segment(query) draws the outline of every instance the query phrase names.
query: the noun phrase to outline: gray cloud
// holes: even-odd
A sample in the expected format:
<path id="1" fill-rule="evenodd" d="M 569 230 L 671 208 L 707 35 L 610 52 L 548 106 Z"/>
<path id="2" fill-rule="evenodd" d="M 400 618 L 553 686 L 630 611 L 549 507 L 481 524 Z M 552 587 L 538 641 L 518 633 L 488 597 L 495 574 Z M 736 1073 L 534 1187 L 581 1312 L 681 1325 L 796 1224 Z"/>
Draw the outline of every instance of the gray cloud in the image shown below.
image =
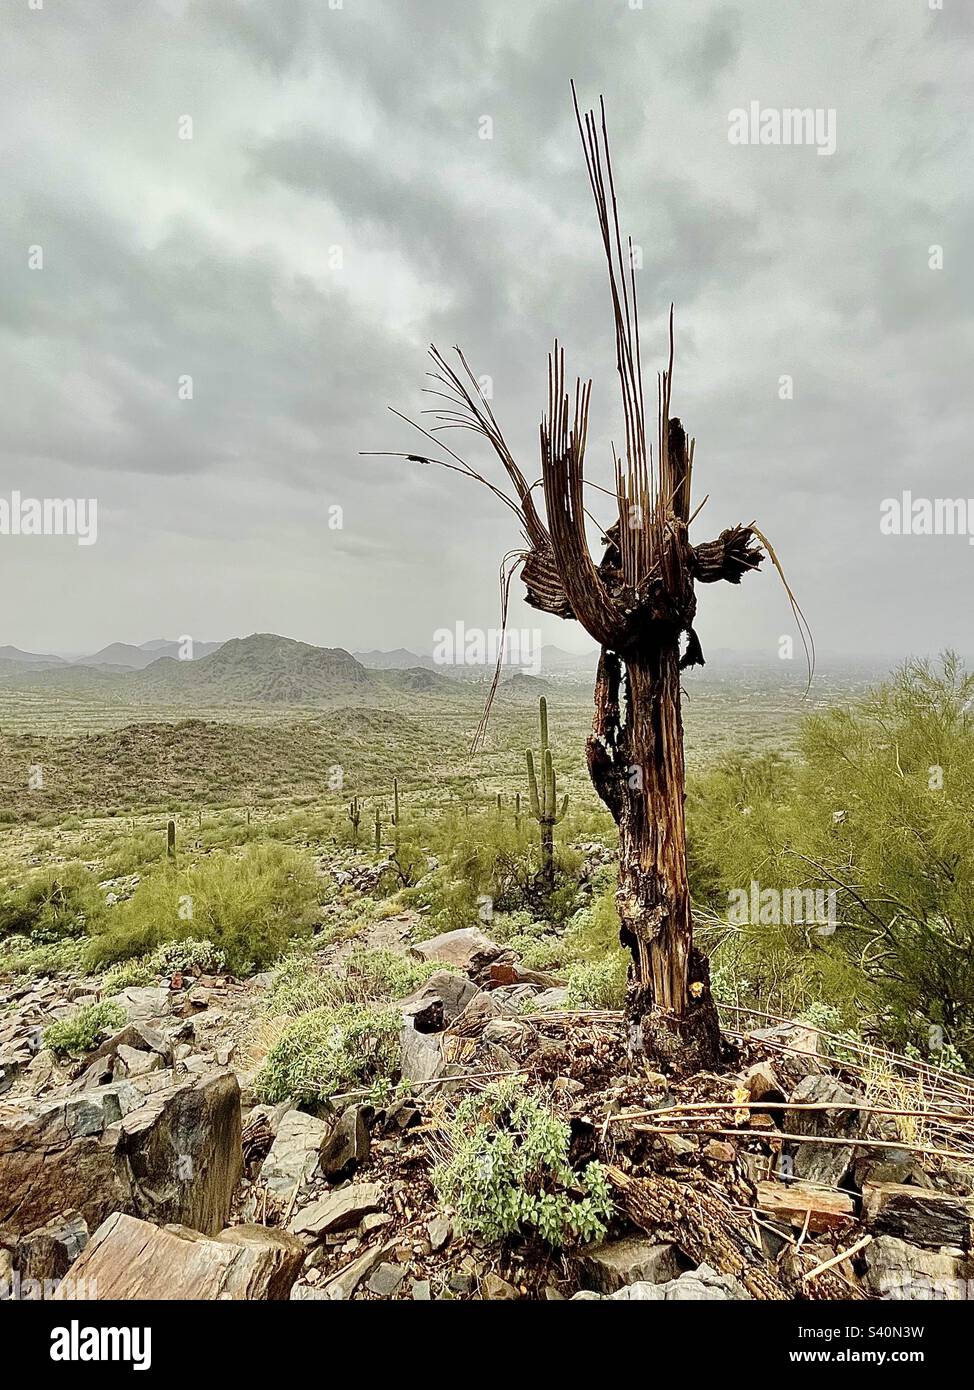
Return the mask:
<path id="1" fill-rule="evenodd" d="M 335 646 L 426 645 L 442 623 L 496 621 L 496 563 L 514 535 L 492 500 L 448 473 L 360 456 L 359 450 L 416 448 L 415 438 L 384 409 L 422 410 L 426 344 L 459 344 L 493 384 L 495 409 L 528 473 L 533 475 L 547 351 L 557 334 L 573 369 L 595 378 L 591 476 L 608 481 L 608 442 L 620 430 L 605 275 L 567 87 L 573 76 L 586 103 L 606 94 L 623 225 L 644 253 L 638 282 L 647 364 L 663 361 L 668 303 L 678 306 L 677 408 L 698 439 L 699 534 L 754 515 L 773 535 L 825 648 L 888 650 L 971 644 L 966 606 L 972 550 L 955 537 L 919 544 L 878 534 L 878 501 L 902 487 L 945 497 L 974 492 L 969 483 L 971 302 L 970 124 L 965 112 L 973 59 L 969 7 L 891 7 L 887 0 L 753 0 L 745 6 L 701 0 L 631 9 L 628 0 L 365 0 L 136 0 L 119 7 L 81 0 L 6 13 L 0 76 L 7 189 L 0 210 L 4 290 L 0 313 L 0 489 L 101 498 L 100 542 L 82 555 L 51 540 L 0 545 L 3 642 L 74 647 L 187 631 L 217 635 L 276 628 Z M 728 144 L 728 111 L 751 102 L 836 109 L 837 153 Z M 791 624 L 779 587 L 769 578 L 701 603 L 704 644 L 768 648 Z M 344 507 L 345 530 L 327 530 L 331 503 Z M 545 639 L 571 643 L 574 634 L 552 621 Z M 26 267 L 32 245 L 44 246 L 43 271 Z M 944 246 L 944 270 L 927 268 L 933 244 Z M 778 399 L 781 376 L 794 377 L 794 400 Z M 193 117 L 193 140 L 178 139 L 180 116 Z M 518 602 L 512 621 L 538 623 Z M 192 375 L 192 402 L 176 391 Z"/>

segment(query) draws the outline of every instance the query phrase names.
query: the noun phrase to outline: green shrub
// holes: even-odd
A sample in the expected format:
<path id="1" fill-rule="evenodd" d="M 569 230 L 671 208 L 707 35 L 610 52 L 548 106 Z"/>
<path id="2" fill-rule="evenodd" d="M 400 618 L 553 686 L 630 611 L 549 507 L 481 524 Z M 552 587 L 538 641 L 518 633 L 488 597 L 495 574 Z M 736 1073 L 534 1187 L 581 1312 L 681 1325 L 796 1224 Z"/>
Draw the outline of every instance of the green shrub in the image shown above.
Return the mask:
<path id="1" fill-rule="evenodd" d="M 26 882 L 7 888 L 0 899 L 0 937 L 9 933 L 28 935 L 34 945 L 51 944 L 69 937 L 82 935 L 105 910 L 103 897 L 92 874 L 80 863 L 66 863 L 47 867 L 30 875 Z"/>
<path id="2" fill-rule="evenodd" d="M 336 1094 L 361 1089 L 370 1091 L 378 1100 L 387 1096 L 400 1068 L 402 1019 L 399 1010 L 347 1004 L 334 1008 L 319 1008 L 299 1016 L 289 1025 L 271 1049 L 255 1083 L 256 1090 L 271 1104 L 293 1099 L 297 1104 L 315 1105 Z"/>
<path id="3" fill-rule="evenodd" d="M 424 961 L 414 960 L 393 950 L 380 948 L 353 953 L 348 962 L 347 972 L 351 988 L 361 998 L 386 999 L 400 999 L 416 990 L 433 974 L 443 970 L 451 971 L 455 968 L 440 961 Z"/>
<path id="4" fill-rule="evenodd" d="M 317 910 L 318 888 L 311 857 L 275 843 L 247 845 L 239 854 L 215 852 L 195 865 L 156 868 L 143 878 L 132 898 L 112 909 L 109 926 L 92 938 L 88 959 L 92 968 L 148 954 L 167 942 L 206 938 L 223 956 L 227 968 L 240 977 L 273 963 L 296 937 L 309 934 Z"/>
<path id="5" fill-rule="evenodd" d="M 553 1247 L 599 1239 L 604 1235 L 613 1209 L 603 1165 L 591 1162 L 579 1176 L 569 1164 L 570 1129 L 556 1118 L 536 1094 L 524 1089 L 524 1077 L 511 1076 L 465 1098 L 458 1107 L 451 1128 L 452 1159 L 436 1168 L 433 1179 L 440 1200 L 454 1208 L 461 1228 L 490 1242 L 535 1233 Z"/>
<path id="6" fill-rule="evenodd" d="M 506 945 L 517 954 L 526 969 L 538 971 L 550 971 L 564 964 L 566 949 L 563 939 L 554 935 L 534 936 L 523 935 L 510 938 Z"/>
<path id="7" fill-rule="evenodd" d="M 128 961 L 121 962 L 107 970 L 101 979 L 101 992 L 106 995 L 116 994 L 126 988 L 147 986 L 155 982 L 159 973 L 153 966 L 152 957 L 139 957 Z"/>
<path id="8" fill-rule="evenodd" d="M 732 758 L 692 782 L 687 802 L 694 899 L 714 915 L 698 936 L 716 968 L 724 997 L 792 1016 L 818 1001 L 838 1010 L 839 1032 L 859 1028 L 866 1017 L 893 1046 L 914 1045 L 926 1056 L 947 1042 L 974 1065 L 974 873 L 974 675 L 964 672 L 956 656 L 946 654 L 938 667 L 913 660 L 856 706 L 813 714 L 803 722 L 799 760 Z M 836 929 L 822 933 L 802 923 L 726 925 L 729 892 L 747 890 L 753 878 L 764 889 L 836 892 Z"/>
<path id="9" fill-rule="evenodd" d="M 81 969 L 85 951 L 84 939 L 70 938 L 48 944 L 34 945 L 28 937 L 16 933 L 0 940 L 0 974 L 24 975 L 30 978 L 75 972 Z"/>
<path id="10" fill-rule="evenodd" d="M 100 1040 L 103 1032 L 116 1030 L 122 1027 L 126 1020 L 126 1012 L 120 1004 L 109 1001 L 102 1001 L 82 1008 L 71 1017 L 51 1024 L 44 1032 L 44 1045 L 59 1055 L 79 1056 L 93 1049 Z"/>
<path id="11" fill-rule="evenodd" d="M 188 936 L 181 939 L 165 943 L 152 954 L 151 963 L 157 975 L 170 975 L 181 973 L 218 974 L 225 969 L 225 955 L 209 940 Z"/>
<path id="12" fill-rule="evenodd" d="M 568 990 L 567 1005 L 569 1009 L 589 1008 L 594 1009 L 621 1009 L 624 1003 L 628 968 L 630 956 L 621 949 L 616 949 L 612 955 L 601 961 L 579 961 L 569 967 L 567 975 Z"/>

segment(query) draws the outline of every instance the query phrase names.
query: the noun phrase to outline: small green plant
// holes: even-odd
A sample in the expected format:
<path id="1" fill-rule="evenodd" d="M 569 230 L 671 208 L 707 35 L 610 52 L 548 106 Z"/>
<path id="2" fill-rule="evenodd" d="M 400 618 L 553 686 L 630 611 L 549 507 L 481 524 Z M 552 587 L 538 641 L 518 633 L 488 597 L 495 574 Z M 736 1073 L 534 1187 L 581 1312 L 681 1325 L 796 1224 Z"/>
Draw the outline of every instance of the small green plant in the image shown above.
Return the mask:
<path id="1" fill-rule="evenodd" d="M 541 840 L 541 878 L 545 888 L 552 891 L 554 884 L 553 829 L 566 815 L 569 797 L 565 794 L 559 811 L 557 803 L 556 780 L 549 743 L 546 699 L 542 696 L 539 701 L 541 737 L 541 783 L 539 788 L 532 751 L 528 750 L 526 756 L 531 813 L 540 826 Z"/>
<path id="2" fill-rule="evenodd" d="M 270 1104 L 288 1100 L 312 1106 L 343 1092 L 361 1089 L 371 1092 L 377 1100 L 389 1095 L 400 1065 L 402 1018 L 398 1010 L 350 1004 L 333 1008 L 323 1007 L 301 1015 L 288 1025 L 270 1051 L 254 1086 Z"/>
<path id="3" fill-rule="evenodd" d="M 112 967 L 104 974 L 101 984 L 101 992 L 108 996 L 115 994 L 126 988 L 150 985 L 156 980 L 159 973 L 153 966 L 153 957 L 144 956 L 122 962 Z"/>
<path id="4" fill-rule="evenodd" d="M 109 1001 L 104 1001 L 83 1007 L 71 1017 L 51 1024 L 44 1032 L 44 1045 L 59 1055 L 80 1056 L 97 1046 L 103 1032 L 115 1030 L 122 1027 L 126 1020 L 126 1013 L 122 1005 Z"/>
<path id="5" fill-rule="evenodd" d="M 225 953 L 214 946 L 212 941 L 189 936 L 165 943 L 156 949 L 150 960 L 156 974 L 169 975 L 180 973 L 217 974 L 225 969 Z"/>
<path id="6" fill-rule="evenodd" d="M 452 1159 L 434 1170 L 433 1181 L 440 1200 L 454 1208 L 461 1228 L 490 1241 L 535 1233 L 554 1248 L 603 1237 L 613 1210 L 604 1167 L 593 1161 L 578 1175 L 569 1164 L 570 1131 L 568 1125 L 557 1119 L 535 1093 L 525 1089 L 523 1076 L 510 1076 L 466 1097 L 459 1105 L 451 1127 Z"/>

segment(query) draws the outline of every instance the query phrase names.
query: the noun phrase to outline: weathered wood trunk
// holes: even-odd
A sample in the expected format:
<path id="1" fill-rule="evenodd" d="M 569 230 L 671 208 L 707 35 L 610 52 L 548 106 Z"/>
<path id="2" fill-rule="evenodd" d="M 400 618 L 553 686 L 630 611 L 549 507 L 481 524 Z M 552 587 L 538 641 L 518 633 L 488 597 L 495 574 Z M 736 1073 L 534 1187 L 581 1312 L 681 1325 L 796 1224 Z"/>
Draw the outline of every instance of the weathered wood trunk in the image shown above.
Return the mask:
<path id="1" fill-rule="evenodd" d="M 626 1010 L 630 1026 L 630 1046 L 657 1061 L 686 1070 L 716 1066 L 720 1051 L 719 1026 L 711 994 L 707 961 L 693 946 L 691 908 L 686 859 L 685 780 L 678 638 L 625 657 L 625 677 L 620 699 L 621 660 L 612 653 L 603 653 L 596 693 L 596 717 L 588 755 L 593 781 L 619 826 L 619 886 L 617 896 L 621 941 L 632 954 Z"/>

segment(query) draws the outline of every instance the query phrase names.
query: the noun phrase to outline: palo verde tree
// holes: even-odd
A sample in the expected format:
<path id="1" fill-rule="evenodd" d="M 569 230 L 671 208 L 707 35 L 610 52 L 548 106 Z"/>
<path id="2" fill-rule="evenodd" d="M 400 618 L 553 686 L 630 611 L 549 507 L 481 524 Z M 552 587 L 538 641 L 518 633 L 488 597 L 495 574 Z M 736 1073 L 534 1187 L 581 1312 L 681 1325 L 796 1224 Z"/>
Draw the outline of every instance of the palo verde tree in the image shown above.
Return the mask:
<path id="1" fill-rule="evenodd" d="M 580 623 L 601 647 L 595 693 L 595 716 L 586 751 L 593 784 L 618 825 L 620 937 L 632 956 L 627 995 L 630 1046 L 683 1069 L 713 1066 L 719 1057 L 720 1035 L 706 958 L 693 946 L 686 857 L 685 780 L 680 671 L 704 660 L 694 626 L 697 584 L 736 583 L 764 559 L 754 525 L 733 525 L 709 543 L 690 543 L 693 449 L 680 420 L 670 414 L 673 371 L 673 319 L 670 311 L 669 365 L 659 376 L 656 441 L 650 441 L 646 421 L 632 245 L 622 249 L 604 110 L 582 114 L 575 109 L 607 263 L 624 425 L 624 451 L 613 451 L 616 516 L 603 532 L 601 560 L 594 560 L 587 539 L 584 470 L 592 382 L 576 381 L 571 397 L 566 387 L 564 352 L 556 342 L 548 363 L 548 398 L 539 433 L 545 519 L 540 514 L 535 493 L 504 440 L 491 406 L 459 347 L 457 370 L 432 346 L 434 393 L 448 403 L 435 411 L 440 427 L 472 430 L 488 440 L 507 474 L 515 496 L 486 479 L 430 432 L 416 426 L 450 457 L 402 456 L 418 462 L 437 463 L 482 482 L 517 515 L 525 544 L 501 565 L 504 620 L 511 578 L 519 565 L 528 604 L 543 612 Z"/>

